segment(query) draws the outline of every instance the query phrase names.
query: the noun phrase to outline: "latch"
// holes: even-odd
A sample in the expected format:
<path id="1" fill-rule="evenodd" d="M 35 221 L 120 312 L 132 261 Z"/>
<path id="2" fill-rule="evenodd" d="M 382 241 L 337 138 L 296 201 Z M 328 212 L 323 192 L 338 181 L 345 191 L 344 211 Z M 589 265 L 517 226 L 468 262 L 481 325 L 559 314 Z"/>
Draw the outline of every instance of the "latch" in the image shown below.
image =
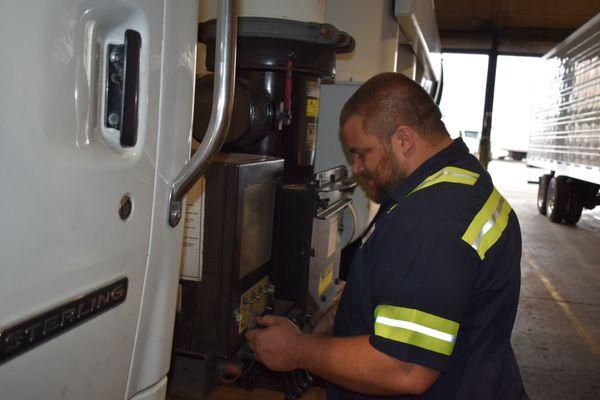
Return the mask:
<path id="1" fill-rule="evenodd" d="M 107 53 L 107 70 L 105 92 L 105 111 L 104 122 L 105 126 L 120 131 L 120 143 L 122 147 L 134 147 L 137 141 L 138 119 L 138 105 L 140 62 L 141 36 L 137 31 L 127 29 L 125 33 L 125 39 L 123 45 L 108 44 Z"/>

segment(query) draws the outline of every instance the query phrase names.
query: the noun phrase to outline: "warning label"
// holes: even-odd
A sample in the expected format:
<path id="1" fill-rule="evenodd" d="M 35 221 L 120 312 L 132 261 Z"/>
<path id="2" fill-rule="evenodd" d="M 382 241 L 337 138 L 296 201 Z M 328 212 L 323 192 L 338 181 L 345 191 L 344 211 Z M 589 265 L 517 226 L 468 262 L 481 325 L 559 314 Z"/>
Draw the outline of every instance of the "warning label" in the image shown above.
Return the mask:
<path id="1" fill-rule="evenodd" d="M 315 98 L 307 98 L 306 111 L 306 116 L 311 117 L 318 117 L 319 109 L 319 99 Z"/>

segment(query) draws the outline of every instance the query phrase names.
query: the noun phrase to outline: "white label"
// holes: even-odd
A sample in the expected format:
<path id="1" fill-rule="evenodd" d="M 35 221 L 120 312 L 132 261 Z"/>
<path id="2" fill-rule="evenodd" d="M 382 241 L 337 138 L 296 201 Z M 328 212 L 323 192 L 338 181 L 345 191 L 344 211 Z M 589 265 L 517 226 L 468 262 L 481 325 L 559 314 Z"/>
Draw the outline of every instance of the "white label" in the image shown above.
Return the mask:
<path id="1" fill-rule="evenodd" d="M 306 93 L 307 97 L 320 98 L 320 87 L 317 81 L 307 81 L 306 88 Z"/>
<path id="2" fill-rule="evenodd" d="M 187 196 L 186 204 L 182 261 L 181 272 L 181 278 L 184 279 L 202 281 L 202 253 L 204 212 L 205 182 L 202 177 L 197 184 L 191 189 Z"/>
<path id="3" fill-rule="evenodd" d="M 315 149 L 317 130 L 317 124 L 313 123 L 309 123 L 307 124 L 306 145 L 306 149 L 310 152 L 314 151 Z"/>

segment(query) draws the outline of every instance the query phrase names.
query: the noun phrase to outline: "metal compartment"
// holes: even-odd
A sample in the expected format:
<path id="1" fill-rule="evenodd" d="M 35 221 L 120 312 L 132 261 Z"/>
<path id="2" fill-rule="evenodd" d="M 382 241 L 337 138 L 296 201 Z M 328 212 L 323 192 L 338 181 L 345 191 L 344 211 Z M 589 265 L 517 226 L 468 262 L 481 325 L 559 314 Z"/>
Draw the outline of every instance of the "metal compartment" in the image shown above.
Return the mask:
<path id="1" fill-rule="evenodd" d="M 267 276 L 271 254 L 273 218 L 276 182 L 283 172 L 283 160 L 265 156 L 245 154 L 222 154 L 216 158 L 206 174 L 206 203 L 204 227 L 204 246 L 202 275 L 199 281 L 181 280 L 181 309 L 177 317 L 174 346 L 175 351 L 198 356 L 216 356 L 224 358 L 231 356 L 244 343 L 241 333 L 254 322 L 253 316 L 266 310 L 269 303 L 267 299 L 272 293 Z"/>

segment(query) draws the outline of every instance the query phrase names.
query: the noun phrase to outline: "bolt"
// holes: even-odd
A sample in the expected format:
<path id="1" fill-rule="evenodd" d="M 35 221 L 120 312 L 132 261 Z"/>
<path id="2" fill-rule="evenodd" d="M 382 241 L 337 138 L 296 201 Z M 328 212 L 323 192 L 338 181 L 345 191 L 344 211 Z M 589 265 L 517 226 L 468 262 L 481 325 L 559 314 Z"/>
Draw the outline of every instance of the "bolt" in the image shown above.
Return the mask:
<path id="1" fill-rule="evenodd" d="M 338 278 L 336 278 L 334 282 L 335 282 L 336 285 L 339 285 L 341 282 L 342 281 Z"/>
<path id="2" fill-rule="evenodd" d="M 323 37 L 327 39 L 331 38 L 333 35 L 333 33 L 329 26 L 325 26 L 327 25 L 321 27 L 321 31 L 320 32 Z"/>
<path id="3" fill-rule="evenodd" d="M 122 75 L 119 73 L 112 73 L 110 77 L 111 81 L 115 83 L 120 83 L 122 79 Z"/>
<path id="4" fill-rule="evenodd" d="M 181 202 L 182 201 L 175 202 L 171 201 L 170 205 L 169 218 L 169 225 L 172 227 L 176 227 L 180 221 L 182 215 Z"/>
<path id="5" fill-rule="evenodd" d="M 117 49 L 113 49 L 110 55 L 110 61 L 114 63 L 120 62 L 122 58 L 120 53 Z"/>
<path id="6" fill-rule="evenodd" d="M 178 221 L 180 221 L 179 220 L 181 216 L 181 209 L 177 208 L 175 208 L 171 210 L 171 214 L 172 218 Z"/>
<path id="7" fill-rule="evenodd" d="M 121 198 L 119 209 L 119 215 L 120 217 L 123 221 L 127 220 L 130 215 L 131 214 L 133 205 L 130 196 L 127 194 Z"/>
<path id="8" fill-rule="evenodd" d="M 327 297 L 324 293 L 323 296 L 322 294 L 320 298 L 321 300 L 321 301 L 325 302 L 327 301 Z"/>
<path id="9" fill-rule="evenodd" d="M 115 113 L 111 113 L 108 117 L 108 123 L 113 127 L 114 127 L 118 126 L 120 120 L 119 116 Z"/>
<path id="10" fill-rule="evenodd" d="M 235 322 L 238 323 L 242 321 L 242 316 L 239 309 L 235 308 L 233 312 L 233 317 Z"/>

